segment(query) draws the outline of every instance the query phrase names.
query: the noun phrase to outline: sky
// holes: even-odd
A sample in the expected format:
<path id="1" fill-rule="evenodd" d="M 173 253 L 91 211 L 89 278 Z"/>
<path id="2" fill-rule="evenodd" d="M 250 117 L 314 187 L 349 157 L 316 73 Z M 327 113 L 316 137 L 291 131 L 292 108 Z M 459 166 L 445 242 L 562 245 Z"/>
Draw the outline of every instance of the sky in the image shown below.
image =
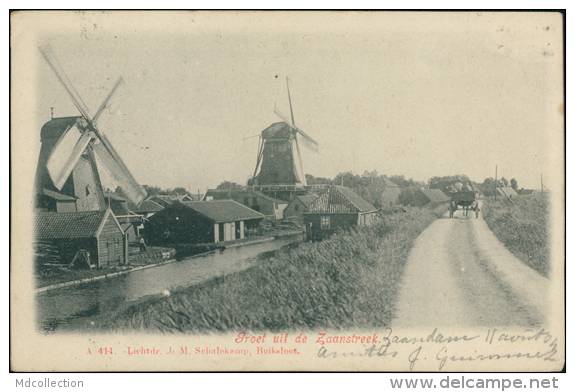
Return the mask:
<path id="1" fill-rule="evenodd" d="M 93 116 L 119 76 L 125 80 L 97 125 L 106 134 L 139 183 L 169 188 L 181 186 L 197 193 L 227 180 L 244 184 L 255 168 L 258 138 L 247 139 L 280 119 L 274 113 L 274 105 L 289 116 L 289 107 L 285 77 L 289 76 L 295 123 L 319 143 L 319 153 L 302 150 L 304 171 L 312 175 L 332 178 L 340 172 L 362 173 L 367 170 L 425 181 L 434 176 L 465 174 L 478 183 L 495 175 L 517 179 L 520 188 L 540 188 L 541 175 L 548 180 L 556 173 L 557 156 L 563 152 L 562 21 L 559 14 L 541 13 L 312 13 L 106 12 L 36 13 L 30 20 L 39 22 L 23 41 L 35 93 L 31 156 L 37 158 L 40 149 L 39 130 L 50 118 L 50 106 L 56 118 L 80 114 L 36 47 L 48 43 Z"/>

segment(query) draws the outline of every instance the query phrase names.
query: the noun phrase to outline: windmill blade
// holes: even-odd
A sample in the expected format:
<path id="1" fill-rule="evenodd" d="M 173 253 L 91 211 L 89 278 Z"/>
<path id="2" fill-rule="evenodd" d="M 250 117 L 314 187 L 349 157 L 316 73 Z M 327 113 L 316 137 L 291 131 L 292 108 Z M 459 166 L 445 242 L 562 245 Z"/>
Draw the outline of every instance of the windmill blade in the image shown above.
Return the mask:
<path id="1" fill-rule="evenodd" d="M 296 135 L 295 140 L 295 141 L 297 153 L 299 160 L 299 170 L 298 172 L 296 168 L 296 171 L 301 178 L 300 180 L 304 186 L 307 186 L 307 180 L 306 182 L 305 172 L 303 167 L 303 163 L 300 150 L 297 136 Z M 294 167 L 295 165 L 295 158 L 294 160 Z"/>
<path id="2" fill-rule="evenodd" d="M 82 134 L 75 124 L 67 130 L 58 141 L 48 159 L 46 165 L 47 170 L 54 185 L 59 190 L 61 190 L 81 156 L 90 142 L 94 138 L 94 133 L 87 131 Z"/>
<path id="3" fill-rule="evenodd" d="M 309 149 L 310 149 L 315 152 L 319 152 L 319 147 L 317 142 L 308 135 L 298 128 L 296 128 L 296 131 L 299 132 L 302 137 L 302 144 Z"/>
<path id="4" fill-rule="evenodd" d="M 277 109 L 277 107 L 274 107 L 274 113 L 277 115 L 294 130 L 302 135 L 302 144 L 309 149 L 317 153 L 319 149 L 318 147 L 318 143 L 308 135 L 300 129 L 294 126 L 286 116 Z"/>
<path id="5" fill-rule="evenodd" d="M 100 116 L 108 104 L 110 100 L 119 86 L 124 82 L 122 77 L 120 77 L 100 107 L 98 111 L 92 120 L 93 124 L 97 123 L 98 120 Z"/>
<path id="6" fill-rule="evenodd" d="M 294 117 L 292 104 L 291 100 L 291 96 L 289 88 L 289 83 L 290 79 L 286 76 L 286 83 L 287 87 L 288 97 L 290 108 L 291 117 L 292 123 L 295 127 L 295 121 Z"/>
<path id="7" fill-rule="evenodd" d="M 243 140 L 251 139 L 252 138 L 256 137 L 260 137 L 261 135 L 262 134 L 257 134 L 255 135 L 243 138 Z"/>
<path id="8" fill-rule="evenodd" d="M 297 129 L 289 119 L 282 113 L 277 108 L 277 106 L 275 106 L 274 109 L 274 113 L 277 115 L 287 124 L 293 129 L 297 131 Z"/>
<path id="9" fill-rule="evenodd" d="M 144 200 L 147 194 L 143 188 L 139 185 L 104 134 L 95 128 L 96 133 L 100 143 L 94 143 L 94 151 L 96 156 L 107 170 L 111 177 L 120 183 L 127 197 L 134 203 L 138 205 Z"/>
<path id="10" fill-rule="evenodd" d="M 87 107 L 62 68 L 55 55 L 51 46 L 46 44 L 39 47 L 40 51 L 52 69 L 59 80 L 66 90 L 73 102 L 84 118 L 91 122 L 91 117 Z"/>

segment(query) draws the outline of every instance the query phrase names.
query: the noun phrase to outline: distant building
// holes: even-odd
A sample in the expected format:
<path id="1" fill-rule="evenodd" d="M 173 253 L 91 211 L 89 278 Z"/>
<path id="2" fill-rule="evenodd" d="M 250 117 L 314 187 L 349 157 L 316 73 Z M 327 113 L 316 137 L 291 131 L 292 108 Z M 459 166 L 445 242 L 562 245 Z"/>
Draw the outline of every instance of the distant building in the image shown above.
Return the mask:
<path id="1" fill-rule="evenodd" d="M 290 203 L 286 207 L 283 211 L 283 215 L 284 219 L 299 223 L 303 223 L 303 214 L 307 208 L 318 196 L 314 194 L 308 195 L 302 195 L 294 197 Z"/>
<path id="2" fill-rule="evenodd" d="M 304 224 L 306 228 L 306 234 L 308 239 L 315 240 L 325 238 L 338 229 L 356 226 L 366 226 L 370 225 L 375 221 L 377 214 L 377 209 L 347 187 L 337 186 L 331 186 L 316 198 L 307 208 L 303 215 Z"/>
<path id="3" fill-rule="evenodd" d="M 513 188 L 509 187 L 497 187 L 498 194 L 502 196 L 506 196 L 510 198 L 512 198 L 516 196 L 518 196 L 518 194 Z"/>
<path id="4" fill-rule="evenodd" d="M 421 207 L 427 205 L 431 203 L 436 204 L 444 203 L 450 200 L 450 197 L 445 194 L 444 192 L 439 189 L 421 189 L 416 192 L 414 201 L 412 206 Z"/>
<path id="5" fill-rule="evenodd" d="M 516 191 L 519 196 L 528 195 L 530 195 L 534 193 L 536 191 L 533 189 L 527 189 L 521 188 L 523 189 L 519 189 Z"/>
<path id="6" fill-rule="evenodd" d="M 110 209 L 103 211 L 87 211 L 55 213 L 51 212 L 37 212 L 34 218 L 35 246 L 38 262 L 42 263 L 63 264 L 67 265 L 71 263 L 78 251 L 83 250 L 89 252 L 91 263 L 93 267 L 109 267 L 125 264 L 128 260 L 128 247 L 127 240 L 121 227 L 111 210 Z"/>
<path id="7" fill-rule="evenodd" d="M 204 201 L 224 200 L 233 200 L 265 215 L 267 219 L 278 220 L 283 219 L 283 211 L 290 202 L 269 196 L 259 191 L 255 191 L 251 188 L 244 189 L 242 188 L 235 188 L 231 190 L 219 189 L 211 189 L 206 192 L 204 199 Z"/>
<path id="8" fill-rule="evenodd" d="M 372 179 L 371 183 L 366 186 L 371 198 L 374 202 L 376 207 L 381 208 L 388 208 L 398 204 L 401 192 L 401 188 L 386 177 L 377 177 Z"/>
<path id="9" fill-rule="evenodd" d="M 236 201 L 250 208 L 263 214 L 268 218 L 278 220 L 284 219 L 283 212 L 289 203 L 289 202 L 268 196 L 259 191 L 248 190 L 242 193 L 235 194 L 232 198 Z"/>
<path id="10" fill-rule="evenodd" d="M 216 243 L 235 240 L 244 238 L 248 230 L 252 230 L 256 228 L 264 217 L 261 213 L 255 211 L 232 200 L 218 200 L 220 201 L 190 202 L 181 203 L 176 202 L 166 207 L 149 218 L 145 226 L 145 236 L 150 244 Z"/>

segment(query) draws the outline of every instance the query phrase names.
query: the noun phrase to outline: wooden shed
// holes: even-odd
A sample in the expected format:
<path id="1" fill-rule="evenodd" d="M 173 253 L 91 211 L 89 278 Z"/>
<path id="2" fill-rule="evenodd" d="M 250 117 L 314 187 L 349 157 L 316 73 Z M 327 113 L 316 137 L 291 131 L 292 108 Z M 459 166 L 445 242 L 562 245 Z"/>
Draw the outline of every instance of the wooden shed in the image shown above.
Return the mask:
<path id="1" fill-rule="evenodd" d="M 264 215 L 232 200 L 220 200 L 218 201 L 188 202 L 183 203 L 175 202 L 151 216 L 146 224 L 145 235 L 149 244 L 179 244 L 216 243 L 235 240 L 244 238 L 248 230 L 256 228 L 264 217 Z"/>
<path id="2" fill-rule="evenodd" d="M 128 263 L 128 246 L 126 236 L 111 210 L 109 209 L 104 211 L 87 211 L 56 213 L 52 212 L 37 212 L 34 219 L 35 241 L 36 251 L 39 263 L 70 264 L 78 251 L 85 250 L 89 252 L 92 266 L 99 267 L 107 267 L 120 265 Z"/>
<path id="3" fill-rule="evenodd" d="M 284 219 L 292 221 L 298 223 L 303 223 L 303 214 L 307 208 L 318 196 L 314 194 L 307 195 L 302 195 L 294 197 L 290 203 L 286 207 L 283 212 Z"/>
<path id="4" fill-rule="evenodd" d="M 316 198 L 307 208 L 303 215 L 307 238 L 311 240 L 316 240 L 324 238 L 341 228 L 346 228 L 354 226 L 369 226 L 375 221 L 377 214 L 377 209 L 347 187 L 337 186 L 331 186 Z"/>

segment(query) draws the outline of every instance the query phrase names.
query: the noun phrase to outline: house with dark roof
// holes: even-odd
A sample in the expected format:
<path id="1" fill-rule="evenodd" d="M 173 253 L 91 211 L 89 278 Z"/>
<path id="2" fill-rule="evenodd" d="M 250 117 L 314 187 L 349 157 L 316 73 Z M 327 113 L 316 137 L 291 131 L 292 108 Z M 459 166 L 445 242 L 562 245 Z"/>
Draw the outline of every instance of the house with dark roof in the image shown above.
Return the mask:
<path id="1" fill-rule="evenodd" d="M 283 211 L 283 215 L 284 219 L 292 221 L 298 223 L 303 223 L 303 214 L 307 208 L 318 196 L 314 194 L 309 194 L 307 195 L 303 195 L 295 196 Z"/>
<path id="2" fill-rule="evenodd" d="M 414 197 L 414 201 L 411 205 L 418 207 L 422 207 L 429 204 L 438 204 L 447 202 L 451 199 L 444 192 L 439 189 L 419 189 L 416 193 Z"/>
<path id="3" fill-rule="evenodd" d="M 217 201 L 191 202 L 175 202 L 150 217 L 146 223 L 145 230 L 145 236 L 149 244 L 159 244 L 164 245 L 173 244 L 216 243 L 243 239 L 250 232 L 254 231 L 265 216 L 233 200 L 219 200 Z"/>
<path id="4" fill-rule="evenodd" d="M 40 212 L 73 212 L 77 211 L 76 203 L 77 197 L 70 196 L 45 188 L 36 194 L 36 210 Z"/>
<path id="5" fill-rule="evenodd" d="M 350 189 L 342 186 L 331 186 L 318 196 L 307 208 L 303 215 L 303 219 L 306 230 L 307 238 L 311 240 L 319 240 L 328 236 L 332 233 L 341 228 L 346 228 L 354 226 L 368 226 L 375 222 L 377 215 L 377 209 Z"/>
<path id="6" fill-rule="evenodd" d="M 111 210 L 99 211 L 57 212 L 37 212 L 34 217 L 35 248 L 38 263 L 64 264 L 69 265 L 79 251 L 85 251 L 89 254 L 91 265 L 98 268 L 122 265 L 128 263 L 128 248 L 127 239 L 120 225 Z"/>
<path id="7" fill-rule="evenodd" d="M 232 194 L 232 199 L 250 208 L 263 214 L 269 219 L 280 220 L 284 218 L 283 212 L 289 203 L 290 202 L 269 196 L 259 191 L 255 191 L 251 189 L 247 189 L 249 190 Z"/>
<path id="8" fill-rule="evenodd" d="M 283 211 L 290 202 L 267 195 L 260 191 L 256 191 L 251 188 L 244 189 L 240 187 L 229 190 L 223 189 L 211 189 L 206 192 L 204 199 L 205 201 L 224 200 L 233 200 L 263 214 L 267 219 L 278 220 L 283 219 Z"/>
<path id="9" fill-rule="evenodd" d="M 386 177 L 375 177 L 377 178 L 372 178 L 371 183 L 366 186 L 367 191 L 368 191 L 375 206 L 379 208 L 388 208 L 392 207 L 398 203 L 401 192 L 401 188 Z"/>

